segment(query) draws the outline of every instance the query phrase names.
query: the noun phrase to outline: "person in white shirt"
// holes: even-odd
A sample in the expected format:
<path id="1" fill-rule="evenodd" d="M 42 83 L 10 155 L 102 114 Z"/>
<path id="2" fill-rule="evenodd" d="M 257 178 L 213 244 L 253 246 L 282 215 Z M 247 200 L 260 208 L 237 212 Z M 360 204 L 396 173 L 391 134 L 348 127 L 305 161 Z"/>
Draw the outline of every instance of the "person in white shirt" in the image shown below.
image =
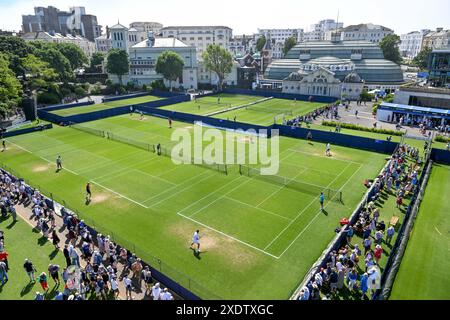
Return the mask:
<path id="1" fill-rule="evenodd" d="M 330 143 L 327 143 L 326 148 L 326 156 L 331 156 L 331 147 Z"/>
<path id="2" fill-rule="evenodd" d="M 159 299 L 164 300 L 173 300 L 173 296 L 172 295 L 168 290 L 166 287 L 163 291 L 162 295 L 161 293 L 161 298 Z"/>
<path id="3" fill-rule="evenodd" d="M 152 288 L 152 290 L 151 294 L 153 298 L 153 300 L 158 300 L 160 299 L 161 291 L 162 291 L 160 287 L 160 283 L 156 283 Z"/>
<path id="4" fill-rule="evenodd" d="M 117 299 L 119 295 L 119 290 L 118 283 L 115 277 L 110 277 L 111 290 L 113 291 L 115 299 Z"/>
<path id="5" fill-rule="evenodd" d="M 196 252 L 200 252 L 200 244 L 199 240 L 200 236 L 199 234 L 199 230 L 195 230 L 197 231 L 193 234 L 192 242 L 190 247 L 191 249 L 194 244 L 198 247 L 195 249 L 193 250 L 196 250 Z"/>
<path id="6" fill-rule="evenodd" d="M 132 280 L 128 277 L 124 277 L 123 281 L 126 289 L 126 298 L 132 300 Z"/>

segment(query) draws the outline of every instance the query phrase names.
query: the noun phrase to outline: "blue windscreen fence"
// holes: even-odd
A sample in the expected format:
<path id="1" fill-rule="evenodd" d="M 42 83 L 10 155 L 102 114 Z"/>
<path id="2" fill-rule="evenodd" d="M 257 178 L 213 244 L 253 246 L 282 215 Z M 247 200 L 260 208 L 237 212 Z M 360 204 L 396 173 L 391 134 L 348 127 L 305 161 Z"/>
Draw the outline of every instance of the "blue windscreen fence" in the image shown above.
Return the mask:
<path id="1" fill-rule="evenodd" d="M 295 138 L 306 139 L 309 132 L 311 132 L 313 141 L 314 141 L 347 147 L 372 151 L 381 153 L 392 154 L 397 146 L 397 143 L 383 140 L 380 140 L 357 136 L 350 135 L 339 133 L 296 127 L 274 124 L 272 127 L 280 130 L 280 135 Z"/>
<path id="2" fill-rule="evenodd" d="M 34 127 L 21 129 L 3 133 L 2 137 L 6 138 L 19 135 L 26 134 L 34 132 L 41 131 L 54 128 L 52 124 L 44 124 L 42 125 L 38 125 Z"/>
<path id="3" fill-rule="evenodd" d="M 433 148 L 431 152 L 431 159 L 435 162 L 441 164 L 450 165 L 450 151 L 446 150 Z"/>
<path id="4" fill-rule="evenodd" d="M 129 94 L 114 96 L 103 98 L 103 102 L 106 102 L 115 101 L 127 99 L 141 97 L 149 95 L 151 95 L 147 92 L 141 92 L 137 93 Z"/>
<path id="5" fill-rule="evenodd" d="M 70 108 L 78 107 L 82 106 L 91 105 L 95 103 L 94 101 L 89 101 L 85 102 L 75 103 L 66 104 L 62 104 L 54 105 L 42 108 L 39 108 L 38 111 L 41 110 L 47 111 L 48 112 L 53 111 Z"/>

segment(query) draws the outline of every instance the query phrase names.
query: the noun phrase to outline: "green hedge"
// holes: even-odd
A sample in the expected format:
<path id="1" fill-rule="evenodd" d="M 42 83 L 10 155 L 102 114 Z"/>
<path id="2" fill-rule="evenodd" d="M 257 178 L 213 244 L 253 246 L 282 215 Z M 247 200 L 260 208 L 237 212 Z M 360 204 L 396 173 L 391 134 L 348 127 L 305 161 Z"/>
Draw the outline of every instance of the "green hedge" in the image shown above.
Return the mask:
<path id="1" fill-rule="evenodd" d="M 450 142 L 450 138 L 440 135 L 437 135 L 435 139 L 436 142 L 441 142 L 446 143 Z"/>
<path id="2" fill-rule="evenodd" d="M 335 127 L 339 124 L 341 128 L 368 132 L 384 134 L 399 136 L 403 136 L 403 132 L 399 131 L 384 129 L 378 129 L 363 127 L 358 125 L 345 123 L 339 123 L 332 121 L 323 121 L 322 124 L 324 126 Z"/>

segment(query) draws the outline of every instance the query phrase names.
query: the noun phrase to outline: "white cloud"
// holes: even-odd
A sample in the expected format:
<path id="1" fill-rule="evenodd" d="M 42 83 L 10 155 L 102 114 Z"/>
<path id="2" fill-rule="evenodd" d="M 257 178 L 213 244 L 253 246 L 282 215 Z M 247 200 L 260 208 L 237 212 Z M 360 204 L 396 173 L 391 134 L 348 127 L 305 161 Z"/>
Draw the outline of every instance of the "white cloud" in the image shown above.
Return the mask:
<path id="1" fill-rule="evenodd" d="M 241 33 L 251 34 L 259 28 L 275 27 L 308 29 L 311 24 L 323 19 L 331 18 L 335 19 L 339 10 L 341 19 L 346 25 L 367 22 L 371 22 L 384 25 L 393 29 L 398 33 L 405 33 L 416 29 L 427 28 L 433 29 L 440 26 L 449 28 L 448 12 L 450 12 L 450 0 L 430 0 L 424 1 L 412 0 L 379 0 L 375 1 L 351 0 L 281 0 L 277 1 L 269 0 L 262 0 L 249 2 L 240 0 L 168 0 L 58 0 L 0 0 L 0 29 L 20 29 L 22 14 L 33 14 L 33 6 L 45 6 L 52 5 L 62 10 L 67 10 L 71 6 L 85 6 L 88 13 L 97 15 L 100 24 L 104 26 L 115 24 L 119 18 L 122 24 L 128 24 L 134 21 L 156 21 L 168 25 L 227 25 L 234 29 L 234 34 Z"/>

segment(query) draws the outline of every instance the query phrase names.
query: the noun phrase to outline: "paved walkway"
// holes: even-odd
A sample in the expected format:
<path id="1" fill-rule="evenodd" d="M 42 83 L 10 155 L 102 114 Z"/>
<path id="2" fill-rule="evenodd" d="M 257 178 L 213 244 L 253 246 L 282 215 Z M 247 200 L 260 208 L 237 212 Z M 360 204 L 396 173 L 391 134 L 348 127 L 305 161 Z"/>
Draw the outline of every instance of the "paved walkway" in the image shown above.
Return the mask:
<path id="1" fill-rule="evenodd" d="M 392 123 L 377 121 L 376 117 L 372 113 L 374 102 L 367 102 L 365 106 L 364 104 L 357 106 L 356 102 L 351 102 L 347 112 L 343 106 L 339 108 L 340 122 L 359 125 L 364 127 L 373 128 L 373 124 L 376 123 L 377 125 L 377 129 L 385 129 L 392 130 L 396 131 L 396 124 Z M 420 133 L 419 128 L 406 126 L 402 126 L 400 130 L 404 132 L 407 130 L 408 136 L 412 136 L 422 138 L 423 134 Z M 323 120 L 330 121 L 332 120 L 328 118 L 328 119 L 321 116 L 316 119 L 313 123 L 317 124 L 321 124 Z M 358 117 L 355 116 L 355 111 L 358 110 Z M 336 121 L 334 118 L 332 121 Z"/>
<path id="2" fill-rule="evenodd" d="M 126 270 L 126 266 L 120 262 L 118 262 L 117 267 L 117 271 L 119 290 L 119 295 L 118 300 L 126 300 L 126 292 L 124 284 L 122 280 L 124 276 L 130 276 L 132 272 L 128 270 Z M 56 228 L 58 236 L 60 239 L 60 249 L 62 253 L 65 244 L 69 244 L 69 240 L 67 236 L 68 232 L 63 223 L 62 218 L 57 215 L 55 215 Z M 132 300 L 152 300 L 152 297 L 145 294 L 144 282 L 139 283 L 138 279 L 133 279 L 133 287 Z M 36 227 L 37 221 L 31 217 L 32 213 L 31 208 L 25 206 L 21 204 L 17 204 L 15 207 L 18 215 L 19 216 L 34 228 Z M 80 250 L 79 243 L 76 243 L 76 249 L 80 257 L 80 263 L 82 267 L 85 267 L 86 263 L 82 258 L 82 254 Z M 174 293 L 172 293 L 175 299 L 178 299 Z M 96 250 L 98 250 L 98 246 L 94 246 Z M 162 284 L 160 288 L 164 288 Z M 104 262 L 106 267 L 108 265 Z M 49 236 L 49 242 L 51 239 Z M 51 231 L 49 233 L 51 236 Z"/>

